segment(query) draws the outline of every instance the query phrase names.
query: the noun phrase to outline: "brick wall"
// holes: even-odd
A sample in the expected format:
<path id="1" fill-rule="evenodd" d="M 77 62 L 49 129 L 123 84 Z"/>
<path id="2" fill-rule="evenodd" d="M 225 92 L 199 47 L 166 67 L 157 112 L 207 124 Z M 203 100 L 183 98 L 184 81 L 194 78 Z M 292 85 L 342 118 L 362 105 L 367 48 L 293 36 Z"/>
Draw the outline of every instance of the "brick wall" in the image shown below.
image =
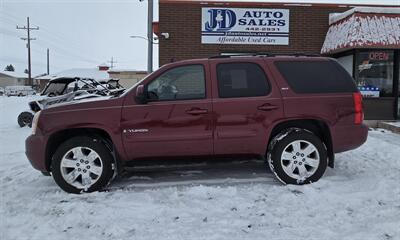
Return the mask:
<path id="1" fill-rule="evenodd" d="M 159 20 L 160 32 L 167 32 L 171 35 L 169 39 L 160 38 L 159 47 L 159 60 L 160 66 L 169 62 L 193 58 L 198 58 L 218 55 L 222 52 L 258 52 L 285 53 L 299 52 L 308 53 L 315 53 L 319 54 L 328 28 L 329 13 L 347 11 L 348 7 L 341 7 L 330 5 L 324 6 L 320 5 L 316 6 L 286 6 L 282 5 L 260 6 L 248 3 L 242 3 L 240 7 L 247 8 L 261 8 L 290 9 L 290 15 L 289 19 L 290 25 L 289 45 L 285 46 L 273 45 L 230 45 L 208 44 L 201 44 L 201 8 L 216 6 L 211 4 L 187 3 L 178 3 L 164 1 L 160 1 L 159 6 Z M 221 6 L 224 7 L 239 7 L 235 6 Z"/>

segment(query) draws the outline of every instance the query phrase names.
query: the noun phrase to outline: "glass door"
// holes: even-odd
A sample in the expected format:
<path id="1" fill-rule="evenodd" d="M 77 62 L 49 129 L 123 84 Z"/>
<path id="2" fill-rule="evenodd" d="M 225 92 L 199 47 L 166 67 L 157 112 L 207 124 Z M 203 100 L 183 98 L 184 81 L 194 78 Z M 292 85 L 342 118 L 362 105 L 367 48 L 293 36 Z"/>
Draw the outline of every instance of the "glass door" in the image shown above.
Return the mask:
<path id="1" fill-rule="evenodd" d="M 363 50 L 357 52 L 355 70 L 355 77 L 356 83 L 360 91 L 364 98 L 365 119 L 370 120 L 387 120 L 394 119 L 395 112 L 393 110 L 396 101 L 399 101 L 395 98 L 394 89 L 394 51 L 390 50 L 378 50 L 371 50 L 367 51 Z"/>

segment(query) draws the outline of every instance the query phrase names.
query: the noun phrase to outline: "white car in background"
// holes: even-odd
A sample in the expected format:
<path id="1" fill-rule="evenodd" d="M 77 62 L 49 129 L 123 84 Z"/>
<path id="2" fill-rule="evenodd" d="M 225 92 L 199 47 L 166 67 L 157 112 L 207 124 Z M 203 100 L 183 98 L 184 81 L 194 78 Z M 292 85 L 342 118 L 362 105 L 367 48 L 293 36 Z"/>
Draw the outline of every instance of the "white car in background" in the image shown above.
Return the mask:
<path id="1" fill-rule="evenodd" d="M 8 96 L 22 96 L 35 95 L 36 93 L 36 91 L 30 86 L 6 86 L 4 92 L 5 95 Z"/>

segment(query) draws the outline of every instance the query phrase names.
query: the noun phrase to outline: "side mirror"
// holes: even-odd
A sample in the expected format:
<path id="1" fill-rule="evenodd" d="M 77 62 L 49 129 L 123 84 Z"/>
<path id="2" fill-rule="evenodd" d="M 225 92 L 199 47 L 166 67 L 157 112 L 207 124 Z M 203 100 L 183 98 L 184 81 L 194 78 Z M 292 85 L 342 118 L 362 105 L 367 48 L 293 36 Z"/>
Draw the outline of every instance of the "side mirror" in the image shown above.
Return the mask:
<path id="1" fill-rule="evenodd" d="M 147 102 L 144 85 L 141 84 L 136 87 L 135 98 L 136 102 L 140 103 L 141 104 L 146 104 Z"/>

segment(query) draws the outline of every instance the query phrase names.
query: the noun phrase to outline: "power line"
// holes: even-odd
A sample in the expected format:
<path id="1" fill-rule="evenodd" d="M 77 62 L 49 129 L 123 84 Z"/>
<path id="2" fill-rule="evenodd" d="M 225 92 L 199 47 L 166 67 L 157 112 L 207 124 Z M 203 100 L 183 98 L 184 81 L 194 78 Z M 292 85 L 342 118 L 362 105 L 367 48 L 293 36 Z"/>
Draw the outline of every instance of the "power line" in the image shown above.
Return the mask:
<path id="1" fill-rule="evenodd" d="M 22 40 L 27 41 L 28 57 L 28 79 L 29 85 L 33 85 L 33 82 L 31 76 L 31 49 L 30 44 L 31 40 L 36 40 L 36 38 L 31 38 L 30 35 L 30 31 L 33 30 L 39 30 L 39 27 L 30 27 L 29 17 L 27 17 L 27 26 L 19 27 L 18 24 L 16 28 L 22 30 L 26 30 L 27 34 L 27 37 L 23 38 L 21 38 Z"/>
<path id="2" fill-rule="evenodd" d="M 60 51 L 71 56 L 76 60 L 76 58 L 88 62 L 98 64 L 99 60 L 92 58 L 87 58 L 92 54 L 82 54 L 82 51 L 87 51 L 86 49 L 81 47 L 79 43 L 70 38 L 66 42 L 67 36 L 61 32 L 55 32 L 42 25 L 45 23 L 36 20 L 40 25 L 41 34 L 46 34 L 45 39 L 43 38 L 39 39 L 37 42 L 45 48 L 47 48 L 49 44 L 53 46 L 53 51 Z M 11 14 L 0 10 L 1 15 L 0 17 L 7 17 L 10 21 L 17 23 L 17 17 Z M 46 46 L 42 45 L 41 42 L 46 42 L 45 44 Z M 64 48 L 65 45 L 68 45 L 68 48 Z M 11 32 L 6 34 L 11 36 Z M 0 31 L 1 34 L 1 28 Z"/>
<path id="3" fill-rule="evenodd" d="M 65 56 L 67 55 L 74 58 L 72 58 L 70 59 L 79 60 L 86 62 L 94 64 L 98 64 L 99 61 L 88 57 L 87 56 L 80 53 L 78 53 L 78 50 L 74 51 L 68 47 L 69 48 L 64 47 L 63 48 L 61 44 L 58 44 L 48 39 L 45 39 L 41 38 L 38 42 L 38 44 L 42 45 L 44 47 L 52 47 L 52 50 L 53 54 L 55 53 L 63 57 L 67 57 Z"/>
<path id="4" fill-rule="evenodd" d="M 53 50 L 61 49 L 65 53 L 66 51 L 68 55 L 72 51 L 74 56 L 82 56 L 79 58 L 86 59 L 85 62 L 91 62 L 97 64 L 99 63 L 99 60 L 94 58 L 88 58 L 88 56 L 92 56 L 93 53 L 82 47 L 82 43 L 74 39 L 76 38 L 71 38 L 70 35 L 63 33 L 65 32 L 55 30 L 55 29 L 47 27 L 48 22 L 42 22 L 38 20 L 34 20 L 40 25 L 41 34 L 45 35 L 46 42 L 53 45 Z M 7 12 L 3 12 L 7 17 L 15 22 L 17 19 L 17 17 Z M 38 42 L 44 41 L 42 37 Z M 68 49 L 64 48 L 61 46 L 68 46 Z"/>
<path id="5" fill-rule="evenodd" d="M 0 21 L 4 21 L 3 22 L 5 21 L 13 24 L 17 24 L 18 22 L 15 17 L 6 16 L 5 13 L 5 12 L 0 11 L 1 13 L 0 17 Z"/>
<path id="6" fill-rule="evenodd" d="M 6 29 L 0 27 L 0 34 L 3 35 L 11 36 L 14 37 L 19 35 L 17 33 L 10 30 Z"/>

